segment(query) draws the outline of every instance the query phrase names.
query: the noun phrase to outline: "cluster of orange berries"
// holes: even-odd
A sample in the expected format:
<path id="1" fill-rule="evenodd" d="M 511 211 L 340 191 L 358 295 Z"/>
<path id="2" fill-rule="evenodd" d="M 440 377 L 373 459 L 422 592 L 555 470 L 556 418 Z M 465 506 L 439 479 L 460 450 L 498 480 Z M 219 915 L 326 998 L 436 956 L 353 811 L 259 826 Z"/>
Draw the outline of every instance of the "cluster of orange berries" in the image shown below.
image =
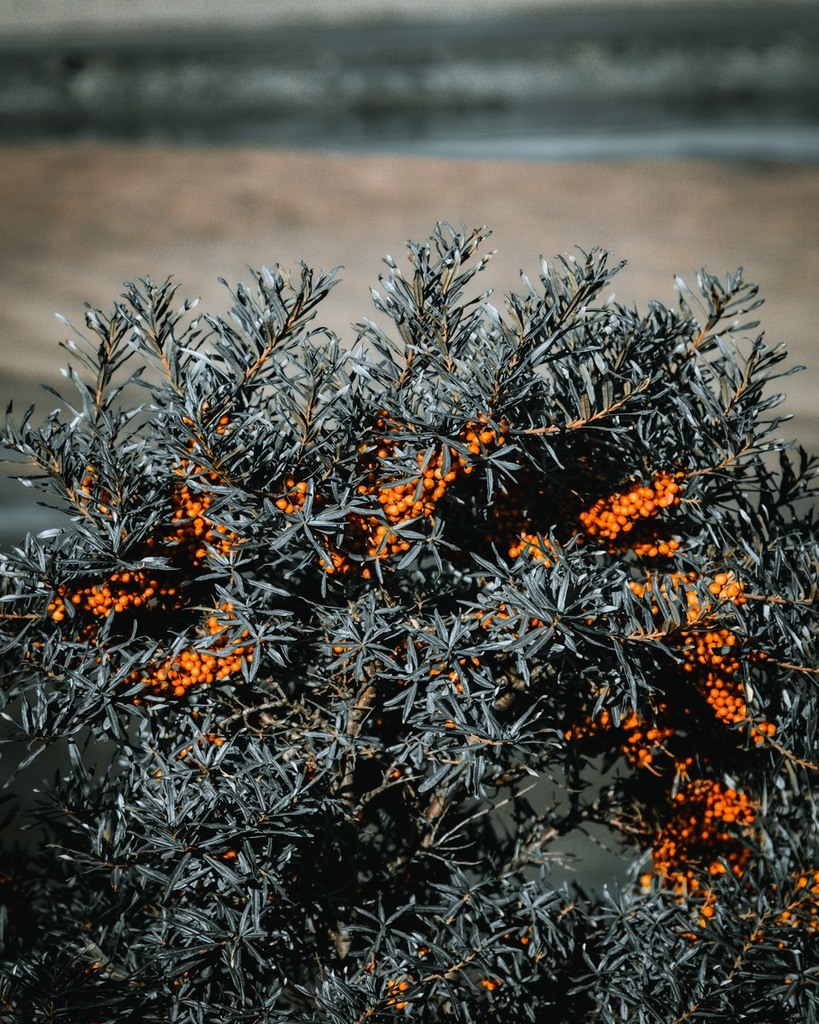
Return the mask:
<path id="1" fill-rule="evenodd" d="M 223 413 L 216 422 L 215 433 L 221 436 L 227 432 L 231 419 L 229 415 Z M 205 401 L 201 406 L 201 412 L 208 420 L 212 421 L 213 417 L 207 415 L 211 407 L 209 402 Z M 186 426 L 193 427 L 195 422 L 185 415 L 181 420 Z M 192 449 L 195 444 L 190 441 L 188 447 Z"/>
<path id="2" fill-rule="evenodd" d="M 149 666 L 147 670 L 136 670 L 130 677 L 132 682 L 141 682 L 145 690 L 159 696 L 183 697 L 191 687 L 211 685 L 241 673 L 243 663 L 252 661 L 254 649 L 252 645 L 238 644 L 235 640 L 231 643 L 225 635 L 227 628 L 225 621 L 214 615 L 207 619 L 208 634 L 215 639 L 209 652 L 194 648 L 185 648 L 181 652 Z M 221 609 L 229 619 L 232 613 L 232 604 L 226 603 Z M 247 638 L 248 631 L 244 630 L 239 638 Z"/>
<path id="3" fill-rule="evenodd" d="M 527 555 L 536 561 L 542 562 L 548 569 L 552 564 L 553 548 L 548 540 L 526 531 L 521 531 L 517 539 L 508 547 L 509 558 L 516 558 L 523 554 Z"/>
<path id="4" fill-rule="evenodd" d="M 620 748 L 627 760 L 637 768 L 648 768 L 653 761 L 658 750 L 662 750 L 666 742 L 675 735 L 675 728 L 647 722 L 635 712 L 631 712 L 620 724 L 625 736 Z M 666 708 L 660 707 L 661 713 Z"/>
<path id="5" fill-rule="evenodd" d="M 461 672 L 457 669 L 453 669 L 447 673 L 445 664 L 441 662 L 431 668 L 429 672 L 430 677 L 436 677 L 445 674 L 447 678 L 452 684 L 456 692 L 460 694 L 464 692 L 464 688 L 461 678 Z M 474 656 L 468 658 L 464 657 L 458 659 L 459 666 L 463 668 L 470 664 L 475 667 L 480 667 L 480 659 Z"/>
<path id="6" fill-rule="evenodd" d="M 613 727 L 613 719 L 608 709 L 602 709 L 596 717 L 587 716 L 582 721 L 574 723 L 564 730 L 564 737 L 568 740 L 582 740 L 606 732 Z"/>
<path id="7" fill-rule="evenodd" d="M 544 511 L 548 504 L 542 482 L 529 467 L 520 466 L 513 486 L 512 481 L 494 491 L 488 506 L 489 519 L 484 539 L 487 545 L 502 550 L 510 546 L 510 538 L 521 538 L 526 530 L 529 537 L 534 537 L 537 527 L 554 518 Z M 515 554 L 509 557 L 515 557 L 525 548 L 526 539 Z M 512 540 L 511 547 L 518 546 L 519 540 Z"/>
<path id="8" fill-rule="evenodd" d="M 98 618 L 105 618 L 111 613 L 122 613 L 133 609 L 168 610 L 178 605 L 178 590 L 172 583 L 159 580 L 156 576 L 151 576 L 144 568 L 129 571 L 115 572 L 105 582 L 81 586 L 69 592 L 68 588 L 62 588 L 59 594 L 49 603 L 47 613 L 56 622 L 61 622 L 67 617 L 66 598 L 77 610 Z"/>
<path id="9" fill-rule="evenodd" d="M 669 587 L 678 595 L 681 591 L 686 603 L 686 621 L 692 628 L 682 630 L 678 637 L 683 670 L 693 677 L 694 687 L 712 709 L 717 719 L 725 725 L 748 725 L 751 738 L 758 745 L 777 731 L 771 722 L 750 722 L 742 683 L 734 677 L 741 668 L 739 639 L 731 630 L 724 628 L 707 628 L 714 607 L 710 599 L 703 605 L 693 585 L 698 577 L 693 573 L 671 575 L 659 585 L 659 592 L 668 597 Z M 732 573 L 717 573 L 707 588 L 717 603 L 727 602 L 738 605 L 745 603 L 744 586 Z M 650 576 L 645 583 L 630 582 L 630 588 L 641 598 L 653 591 L 656 582 Z M 659 606 L 654 604 L 654 613 L 659 614 Z"/>
<path id="10" fill-rule="evenodd" d="M 703 606 L 694 586 L 699 578 L 695 572 L 669 574 L 667 579 L 675 595 L 682 591 L 686 604 L 686 618 L 688 623 L 695 623 L 710 616 L 714 610 L 714 603 L 708 598 Z M 736 578 L 732 572 L 721 572 L 716 574 L 707 589 L 717 604 L 728 602 L 735 605 L 745 604 L 747 600 L 744 594 L 744 584 Z M 644 586 L 636 583 L 630 584 L 633 591 L 642 597 L 645 593 L 653 590 L 654 582 L 650 576 Z M 659 587 L 660 593 L 666 595 L 668 591 L 665 581 Z M 658 606 L 654 605 L 655 613 L 659 611 Z"/>
<path id="11" fill-rule="evenodd" d="M 366 579 L 372 578 L 372 568 L 366 564 L 369 559 L 381 561 L 404 554 L 412 545 L 393 528 L 418 519 L 432 520 L 438 505 L 450 485 L 473 472 L 473 466 L 452 446 L 442 446 L 429 453 L 416 453 L 418 475 L 407 480 L 384 479 L 384 463 L 397 453 L 397 444 L 386 436 L 382 436 L 367 461 L 365 478 L 358 486 L 358 494 L 363 497 L 374 497 L 380 506 L 384 521 L 376 516 L 350 515 L 345 538 L 340 548 L 328 548 L 327 557 L 321 560 L 321 566 L 327 574 L 358 575 Z M 470 453 L 477 455 L 488 447 L 505 443 L 504 431 L 491 428 L 482 419 L 464 427 L 458 436 Z M 388 434 L 391 424 L 380 416 L 375 427 L 383 434 Z"/>
<path id="12" fill-rule="evenodd" d="M 177 567 L 188 573 L 202 565 L 212 550 L 225 557 L 242 540 L 227 527 L 214 523 L 208 514 L 215 498 L 205 489 L 196 489 L 191 480 L 202 476 L 205 484 L 218 484 L 218 474 L 193 463 L 190 459 L 183 459 L 173 472 L 186 479 L 172 491 L 170 498 L 172 513 L 170 522 L 144 543 L 143 555 L 162 554 Z M 61 587 L 48 606 L 47 613 L 58 624 L 66 619 L 69 604 L 91 621 L 81 627 L 77 641 L 93 642 L 98 634 L 94 622 L 115 615 L 142 610 L 154 613 L 180 610 L 184 605 L 183 593 L 177 584 L 144 567 L 114 572 L 102 582 L 83 583 L 73 587 Z M 209 652 L 191 648 L 130 674 L 129 681 L 142 681 L 146 690 L 160 696 L 182 696 L 192 687 L 222 681 L 240 672 L 243 662 L 252 658 L 252 647 L 234 642 L 230 645 L 223 634 L 227 626 L 214 615 L 207 620 L 207 633 L 215 639 Z M 89 499 L 98 477 L 92 466 L 87 468 L 82 491 Z M 288 480 L 294 500 L 302 500 L 307 487 Z M 223 415 L 217 422 L 217 433 L 225 433 L 230 418 Z M 101 491 L 98 497 L 102 502 L 111 502 L 107 492 Z M 226 604 L 221 610 L 229 617 L 232 609 Z M 100 510 L 107 514 L 107 506 L 101 503 Z M 195 446 L 192 441 L 187 446 L 192 451 Z"/>
<path id="13" fill-rule="evenodd" d="M 163 546 L 173 545 L 179 552 L 184 552 L 193 566 L 199 566 L 206 560 L 209 546 L 219 554 L 226 557 L 240 541 L 239 536 L 223 525 L 213 523 L 207 514 L 213 503 L 213 497 L 205 490 L 198 491 L 191 488 L 190 483 L 186 482 L 172 494 L 173 513 L 171 526 L 161 540 Z M 191 464 L 189 460 L 183 459 L 175 471 L 178 475 L 190 478 L 201 475 L 204 471 L 203 467 Z M 217 484 L 219 480 L 218 474 L 212 470 L 204 475 L 208 483 Z M 147 545 L 151 549 L 158 544 L 155 538 L 149 538 Z"/>
<path id="14" fill-rule="evenodd" d="M 91 500 L 93 492 L 97 488 L 99 480 L 99 474 L 95 467 L 89 464 L 86 468 L 85 474 L 79 492 L 84 504 L 89 504 Z M 97 506 L 98 511 L 105 516 L 110 515 L 110 507 L 112 504 L 112 497 L 109 491 L 105 488 L 100 488 L 98 497 Z"/>
<path id="15" fill-rule="evenodd" d="M 408 1004 L 407 1000 L 401 997 L 411 988 L 411 975 L 410 977 L 397 980 L 389 980 L 387 983 L 387 993 L 388 997 L 386 1005 L 398 1011 L 405 1009 Z"/>
<path id="16" fill-rule="evenodd" d="M 202 733 L 198 739 L 196 745 L 192 743 L 185 746 L 179 751 L 177 755 L 178 759 L 190 766 L 202 769 L 203 765 L 194 755 L 195 746 L 203 747 L 208 743 L 220 748 L 225 742 L 225 738 L 219 734 L 213 733 Z"/>
<path id="17" fill-rule="evenodd" d="M 387 524 L 372 516 L 350 515 L 343 550 L 330 550 L 321 567 L 328 573 L 359 574 L 364 578 L 371 578 L 372 570 L 362 559 L 385 560 L 392 556 L 398 556 L 410 549 L 410 542 L 390 528 L 421 517 L 431 519 L 438 503 L 448 487 L 459 476 L 458 463 L 453 461 L 447 471 L 443 471 L 443 450 L 438 450 L 424 463 L 424 456 L 417 454 L 420 478 L 402 483 L 379 484 L 377 469 L 371 470 L 366 481 L 358 486 L 358 492 L 361 496 L 376 494 Z M 378 458 L 383 460 L 391 453 L 390 447 L 383 445 L 377 451 Z M 351 560 L 350 553 L 358 557 Z"/>
<path id="18" fill-rule="evenodd" d="M 675 795 L 674 812 L 656 837 L 652 849 L 653 866 L 665 883 L 681 895 L 695 893 L 702 885 L 698 870 L 704 868 L 713 878 L 726 872 L 726 863 L 738 878 L 751 858 L 749 850 L 736 833 L 737 828 L 747 831 L 754 825 L 757 815 L 757 806 L 746 794 L 711 779 L 696 779 Z M 712 916 L 714 910 L 707 906 L 701 911 L 704 917 Z M 642 881 L 648 885 L 652 876 L 644 874 Z"/>
<path id="19" fill-rule="evenodd" d="M 675 733 L 675 729 L 655 722 L 650 722 L 633 710 L 619 722 L 620 736 L 620 751 L 633 766 L 642 769 L 649 768 L 658 752 L 664 749 L 664 745 Z M 598 736 L 613 729 L 614 723 L 611 713 L 605 707 L 595 718 L 587 717 L 584 721 L 574 724 L 564 731 L 564 735 L 567 740 L 581 740 Z M 667 709 L 662 705 L 657 710 L 661 714 Z"/>
<path id="20" fill-rule="evenodd" d="M 72 589 L 63 586 L 46 611 L 54 621 L 61 622 L 67 617 L 66 599 L 79 611 L 101 620 L 113 612 L 117 614 L 142 608 L 161 611 L 179 608 L 180 595 L 177 587 L 142 568 L 114 572 L 104 582 L 82 585 Z M 207 555 L 206 543 L 225 556 L 241 538 L 225 527 L 211 522 L 205 514 L 212 504 L 212 497 L 206 492 L 194 492 L 188 483 L 184 483 L 171 496 L 173 512 L 170 526 L 163 531 L 160 537 L 149 537 L 145 543 L 145 553 L 160 552 L 173 555 L 176 561 L 187 561 L 192 568 L 200 565 Z M 201 467 L 192 467 L 187 459 L 174 471 L 181 475 L 201 472 Z M 97 476 L 89 466 L 83 487 L 88 490 Z M 212 471 L 207 475 L 210 482 L 215 483 L 218 476 Z M 107 511 L 106 506 L 100 506 L 101 511 Z"/>
<path id="21" fill-rule="evenodd" d="M 303 481 L 297 481 L 292 477 L 288 477 L 284 480 L 287 491 L 284 495 L 275 501 L 275 506 L 281 511 L 286 514 L 291 514 L 301 510 L 304 506 L 307 497 L 308 487 L 308 483 Z"/>
<path id="22" fill-rule="evenodd" d="M 727 725 L 745 725 L 749 724 L 748 708 L 742 692 L 742 684 L 738 681 L 721 676 L 715 673 L 707 673 L 698 680 L 697 689 L 714 712 L 717 719 Z M 753 742 L 758 745 L 773 737 L 776 732 L 776 724 L 766 721 L 750 722 L 749 734 Z"/>
<path id="23" fill-rule="evenodd" d="M 501 422 L 497 430 L 488 425 L 488 417 L 480 415 L 477 422 L 467 423 L 458 436 L 472 455 L 479 455 L 487 450 L 504 445 L 507 439 L 508 425 L 505 421 Z"/>
<path id="24" fill-rule="evenodd" d="M 676 599 L 682 596 L 686 606 L 686 622 L 691 625 L 708 620 L 714 611 L 714 603 L 709 599 L 702 605 L 695 587 L 699 577 L 694 571 L 685 573 L 676 572 L 663 577 L 658 584 L 655 576 L 649 575 L 644 582 L 630 581 L 629 586 L 632 592 L 641 599 L 655 592 L 667 599 L 672 597 Z M 717 574 L 707 588 L 717 603 L 729 602 L 735 605 L 743 605 L 747 599 L 744 595 L 744 584 L 735 578 L 732 572 Z M 652 601 L 652 611 L 654 615 L 661 615 L 661 609 L 658 601 Z M 682 632 L 682 638 L 685 643 L 696 633 L 692 632 Z M 694 640 L 695 646 L 700 641 Z"/>
<path id="25" fill-rule="evenodd" d="M 664 509 L 679 504 L 681 498 L 683 473 L 662 471 L 649 483 L 636 485 L 624 493 L 617 493 L 598 500 L 589 508 L 580 512 L 571 532 L 582 539 L 588 538 L 605 542 L 612 553 L 628 549 L 641 558 L 671 557 L 680 547 L 680 542 L 673 537 L 660 535 L 655 531 L 649 532 L 644 527 Z M 522 522 L 508 501 L 498 496 L 497 509 L 492 508 L 496 519 L 496 528 L 490 540 L 506 540 L 511 532 L 518 534 L 508 547 L 509 558 L 525 555 L 548 566 L 552 565 L 553 549 L 549 542 L 531 531 L 533 516 L 525 516 Z M 509 528 L 504 538 L 498 536 L 498 527 L 505 523 Z M 544 494 L 540 493 L 536 497 L 542 499 Z"/>
<path id="26" fill-rule="evenodd" d="M 737 653 L 738 639 L 733 632 L 725 628 L 701 631 L 685 631 L 682 636 L 682 646 L 681 650 L 684 660 L 684 670 L 690 673 L 703 669 L 718 671 L 726 675 L 733 675 L 741 666 Z"/>
<path id="27" fill-rule="evenodd" d="M 629 546 L 637 555 L 645 557 L 670 556 L 680 547 L 679 542 L 671 538 L 624 538 L 639 524 L 658 515 L 660 511 L 678 504 L 681 499 L 683 473 L 663 471 L 656 475 L 650 483 L 636 485 L 626 492 L 619 493 L 597 500 L 592 507 L 581 512 L 578 517 L 583 535 L 608 542 L 611 551 Z"/>
<path id="28" fill-rule="evenodd" d="M 394 1010 L 400 1011 L 406 1008 L 408 1002 L 403 996 L 408 992 L 414 979 L 411 973 L 400 979 L 388 979 L 386 983 L 387 1006 Z M 370 975 L 376 971 L 376 961 L 372 959 L 363 965 L 363 970 Z M 424 946 L 418 951 L 423 955 Z"/>
<path id="29" fill-rule="evenodd" d="M 815 870 L 798 874 L 794 880 L 794 899 L 789 908 L 777 915 L 775 920 L 777 925 L 784 927 L 797 928 L 813 932 L 819 932 L 819 870 Z"/>
<path id="30" fill-rule="evenodd" d="M 683 631 L 681 635 L 684 671 L 694 675 L 696 689 L 712 709 L 719 721 L 726 725 L 748 724 L 751 738 L 758 745 L 776 732 L 775 724 L 768 722 L 750 722 L 742 683 L 734 677 L 741 667 L 739 656 L 739 638 L 731 631 L 725 628 Z M 716 574 L 708 589 L 718 601 L 728 601 L 734 604 L 744 604 L 747 599 L 744 595 L 744 585 L 729 573 Z M 698 619 L 702 611 L 696 598 L 689 590 L 688 611 L 689 622 Z"/>
<path id="31" fill-rule="evenodd" d="M 677 641 L 684 672 L 720 722 L 726 725 L 746 724 L 755 744 L 776 732 L 773 723 L 751 721 L 741 682 L 737 677 L 741 666 L 740 639 L 729 629 L 719 627 L 712 621 L 716 606 L 721 602 L 745 603 L 744 586 L 730 573 L 717 573 L 706 589 L 709 595 L 705 600 L 697 593 L 695 573 L 675 574 L 659 579 L 651 576 L 643 583 L 631 583 L 632 590 L 642 598 L 653 594 L 685 600 L 685 622 Z M 666 885 L 682 895 L 690 895 L 703 886 L 699 880 L 703 871 L 715 876 L 725 872 L 723 861 L 739 876 L 749 860 L 749 853 L 735 829 L 749 830 L 756 820 L 756 806 L 748 796 L 708 778 L 698 778 L 672 796 L 672 810 L 662 829 L 654 837 L 652 852 L 655 871 Z M 687 779 L 693 758 L 681 758 L 668 750 L 668 743 L 678 732 L 678 723 L 671 716 L 668 705 L 659 703 L 650 722 L 634 710 L 619 723 L 621 752 L 638 769 L 650 768 L 658 752 L 662 752 L 675 768 L 677 778 Z M 567 739 L 585 739 L 613 729 L 613 719 L 605 708 L 594 718 L 572 725 L 566 732 Z M 713 915 L 713 901 L 707 900 L 699 911 L 703 920 Z M 656 600 L 653 612 L 660 614 L 660 604 Z M 642 879 L 647 885 L 651 874 Z"/>
<path id="32" fill-rule="evenodd" d="M 480 624 L 483 629 L 488 630 L 495 628 L 505 628 L 509 622 L 513 620 L 513 615 L 505 602 L 501 601 L 494 609 L 488 612 L 484 608 L 476 612 L 480 620 Z M 530 617 L 528 621 L 529 628 L 536 629 L 544 625 L 544 621 L 537 617 Z M 519 634 L 517 630 L 511 630 L 512 636 L 516 638 Z"/>
<path id="33" fill-rule="evenodd" d="M 759 943 L 772 938 L 780 950 L 787 946 L 782 930 L 793 929 L 813 933 L 819 932 L 819 870 L 814 869 L 790 876 L 786 909 L 776 913 L 764 913 L 758 920 L 749 941 Z M 694 904 L 699 914 L 698 926 L 705 928 L 715 912 L 716 896 L 712 887 L 695 879 L 694 891 L 703 901 Z M 701 937 L 694 932 L 687 932 L 682 936 L 694 942 Z M 773 900 L 777 891 L 777 885 L 771 884 L 768 894 Z M 651 876 L 644 876 L 644 882 L 647 888 Z M 785 977 L 784 982 L 789 985 L 793 979 Z M 721 873 L 716 871 L 711 874 Z"/>

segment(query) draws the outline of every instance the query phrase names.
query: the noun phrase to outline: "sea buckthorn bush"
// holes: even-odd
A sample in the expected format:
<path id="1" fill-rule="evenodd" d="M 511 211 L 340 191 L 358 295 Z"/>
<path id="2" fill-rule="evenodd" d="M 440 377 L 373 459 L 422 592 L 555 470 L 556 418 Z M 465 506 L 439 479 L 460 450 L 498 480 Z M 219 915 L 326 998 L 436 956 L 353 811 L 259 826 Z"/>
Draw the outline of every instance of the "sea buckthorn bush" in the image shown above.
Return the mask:
<path id="1" fill-rule="evenodd" d="M 674 309 L 653 301 L 643 313 L 605 297 L 616 268 L 601 250 L 542 262 L 540 277 L 497 306 L 473 287 L 487 233 L 439 225 L 428 242 L 410 245 L 404 270 L 389 258 L 374 297 L 377 318 L 355 325 L 355 343 L 344 346 L 317 316 L 336 275 L 264 268 L 236 289 L 229 317 L 201 315 L 166 282 L 133 284 L 109 313 L 88 309 L 85 333 L 68 342 L 70 392 L 39 425 L 32 412 L 8 417 L 4 445 L 30 463 L 27 482 L 68 513 L 63 525 L 4 553 L 0 607 L 5 756 L 24 784 L 48 748 L 63 760 L 27 814 L 35 836 L 24 846 L 9 829 L 1 872 L 3 1019 L 20 1024 L 206 1024 L 549 1021 L 570 1024 L 724 1021 L 813 1024 L 819 1020 L 819 854 L 816 825 L 817 720 L 815 464 L 782 439 L 771 382 L 786 373 L 784 352 L 755 334 L 756 289 L 738 272 L 722 280 L 703 271 Z M 582 859 L 557 868 L 569 842 L 589 832 L 621 854 L 624 878 L 592 885 Z"/>

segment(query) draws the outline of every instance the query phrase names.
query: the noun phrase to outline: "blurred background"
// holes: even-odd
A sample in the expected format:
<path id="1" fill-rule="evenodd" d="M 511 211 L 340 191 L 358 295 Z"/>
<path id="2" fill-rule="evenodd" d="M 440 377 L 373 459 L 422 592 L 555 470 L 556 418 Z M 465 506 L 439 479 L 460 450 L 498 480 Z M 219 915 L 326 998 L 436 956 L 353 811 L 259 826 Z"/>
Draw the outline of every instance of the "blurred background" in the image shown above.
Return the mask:
<path id="1" fill-rule="evenodd" d="M 57 403 L 37 385 L 60 386 L 64 353 L 57 344 L 71 333 L 55 312 L 82 326 L 85 301 L 109 309 L 127 279 L 176 277 L 182 295 L 202 297 L 202 308 L 223 314 L 230 302 L 217 277 L 236 283 L 260 263 L 343 265 L 342 282 L 327 302 L 323 321 L 343 338 L 353 338 L 350 323 L 371 314 L 370 295 L 385 253 L 400 257 L 406 239 L 423 240 L 438 220 L 492 227 L 498 255 L 483 276 L 500 306 L 522 270 L 536 277 L 540 257 L 600 245 L 629 261 L 618 286 L 618 300 L 643 306 L 651 297 L 675 304 L 675 274 L 693 285 L 700 266 L 720 275 L 742 265 L 767 299 L 761 318 L 770 343 L 783 341 L 806 371 L 784 381 L 789 434 L 819 453 L 817 386 L 819 302 L 819 3 L 805 0 L 346 0 L 239 0 L 223 5 L 193 0 L 3 0 L 0 8 L 0 398 L 19 414 L 34 401 L 40 417 Z M 0 483 L 0 546 L 55 524 L 58 513 L 38 506 L 7 469 Z M 595 860 L 589 878 L 611 877 L 613 861 Z"/>
<path id="2" fill-rule="evenodd" d="M 813 0 L 555 0 L 239 0 L 228 5 L 184 0 L 3 0 L 0 17 L 0 399 L 44 400 L 36 381 L 57 382 L 62 356 L 56 344 L 66 333 L 55 312 L 82 323 L 83 301 L 107 308 L 128 279 L 174 275 L 185 295 L 201 296 L 205 307 L 223 312 L 228 302 L 217 277 L 234 282 L 259 263 L 344 265 L 343 283 L 326 306 L 330 325 L 341 335 L 370 310 L 368 290 L 386 253 L 399 256 L 406 238 L 423 239 L 438 219 L 492 227 L 498 255 L 485 277 L 500 293 L 514 286 L 520 268 L 536 272 L 539 257 L 599 244 L 629 261 L 617 297 L 630 302 L 673 301 L 675 273 L 692 283 L 701 265 L 718 274 L 743 265 L 768 298 L 763 327 L 813 371 L 819 256 L 819 4 Z M 819 449 L 819 422 L 806 373 L 790 381 L 799 437 Z M 17 533 L 14 491 L 3 484 L 0 539 Z"/>
<path id="3" fill-rule="evenodd" d="M 23 141 L 49 138 L 291 146 L 362 152 L 383 151 L 473 157 L 571 159 L 656 156 L 816 159 L 819 149 L 815 128 L 819 83 L 816 73 L 817 4 L 782 0 L 566 0 L 320 0 L 243 0 L 226 5 L 190 0 L 5 0 L 0 26 L 4 38 L 1 107 L 4 139 Z"/>

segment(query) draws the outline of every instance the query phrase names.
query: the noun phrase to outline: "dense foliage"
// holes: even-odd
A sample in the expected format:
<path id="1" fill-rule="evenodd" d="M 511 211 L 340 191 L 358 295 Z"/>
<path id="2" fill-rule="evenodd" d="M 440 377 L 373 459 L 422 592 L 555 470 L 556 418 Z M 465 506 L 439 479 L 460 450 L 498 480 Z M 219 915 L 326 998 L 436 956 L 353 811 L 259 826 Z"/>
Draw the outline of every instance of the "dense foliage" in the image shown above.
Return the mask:
<path id="1" fill-rule="evenodd" d="M 32 817 L 43 838 L 34 851 L 8 846 L 3 869 L 3 1018 L 16 1024 L 473 1022 L 819 1022 L 819 851 L 817 847 L 817 537 L 810 507 L 812 463 L 781 441 L 768 381 L 782 374 L 784 352 L 748 335 L 758 300 L 739 272 L 723 281 L 702 272 L 696 296 L 681 285 L 678 311 L 653 302 L 645 314 L 601 298 L 615 272 L 599 250 L 542 264 L 542 276 L 496 309 L 485 294 L 468 297 L 486 235 L 442 226 L 426 244 L 410 246 L 407 273 L 390 260 L 373 297 L 380 320 L 358 323 L 356 346 L 346 349 L 314 318 L 335 276 L 264 269 L 236 290 L 229 319 L 175 307 L 172 284 L 133 284 L 109 315 L 89 308 L 86 334 L 69 343 L 75 392 L 37 426 L 31 413 L 7 420 L 5 444 L 35 467 L 28 481 L 69 512 L 70 524 L 4 555 L 0 634 L 9 760 L 24 763 L 53 744 L 66 758 Z M 599 890 L 554 871 L 566 838 L 597 829 L 633 863 L 628 883 Z"/>

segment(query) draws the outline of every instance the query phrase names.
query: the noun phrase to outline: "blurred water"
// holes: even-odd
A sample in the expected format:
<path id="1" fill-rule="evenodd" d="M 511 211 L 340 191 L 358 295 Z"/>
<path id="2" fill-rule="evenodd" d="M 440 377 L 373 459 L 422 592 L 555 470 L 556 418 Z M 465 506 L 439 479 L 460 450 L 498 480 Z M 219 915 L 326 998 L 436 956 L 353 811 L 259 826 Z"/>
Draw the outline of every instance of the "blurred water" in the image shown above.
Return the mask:
<path id="1" fill-rule="evenodd" d="M 254 144 L 455 153 L 461 139 L 474 155 L 493 155 L 502 139 L 512 139 L 536 159 L 584 157 L 596 134 L 625 152 L 655 132 L 671 154 L 691 145 L 685 137 L 705 131 L 712 149 L 724 142 L 723 153 L 751 151 L 754 134 L 767 151 L 806 153 L 793 141 L 801 127 L 819 128 L 819 77 L 815 73 L 819 39 L 819 6 L 799 2 L 717 4 L 696 2 L 563 6 L 461 18 L 411 16 L 398 20 L 335 20 L 208 32 L 194 22 L 186 29 L 116 31 L 100 17 L 98 33 L 21 36 L 0 44 L 0 139 L 76 138 L 150 140 L 167 143 Z"/>

